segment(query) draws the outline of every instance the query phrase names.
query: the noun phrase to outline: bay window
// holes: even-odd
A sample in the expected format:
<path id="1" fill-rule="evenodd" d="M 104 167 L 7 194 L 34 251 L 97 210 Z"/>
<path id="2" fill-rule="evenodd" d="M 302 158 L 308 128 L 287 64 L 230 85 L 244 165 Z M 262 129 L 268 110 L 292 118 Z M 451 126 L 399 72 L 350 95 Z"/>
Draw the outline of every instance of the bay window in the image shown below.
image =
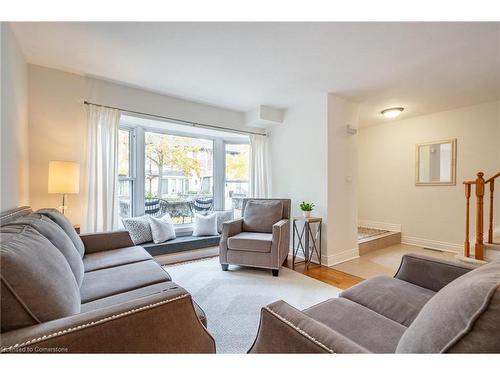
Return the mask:
<path id="1" fill-rule="evenodd" d="M 168 213 L 179 228 L 191 226 L 195 213 L 205 214 L 212 211 L 223 210 L 233 210 L 238 217 L 242 198 L 248 195 L 249 147 L 248 136 L 217 130 L 198 128 L 160 121 L 129 116 L 122 116 L 120 123 L 119 142 L 119 177 L 118 196 L 120 207 L 120 216 L 125 217 L 146 215 L 160 217 Z"/>

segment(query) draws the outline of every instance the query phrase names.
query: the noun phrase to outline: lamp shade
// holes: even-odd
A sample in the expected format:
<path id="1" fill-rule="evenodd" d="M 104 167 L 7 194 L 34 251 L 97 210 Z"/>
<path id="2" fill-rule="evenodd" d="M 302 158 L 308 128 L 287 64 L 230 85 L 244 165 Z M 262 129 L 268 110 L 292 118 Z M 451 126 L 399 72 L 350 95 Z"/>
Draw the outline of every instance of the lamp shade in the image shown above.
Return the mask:
<path id="1" fill-rule="evenodd" d="M 79 187 L 80 167 L 79 163 L 67 161 L 49 161 L 48 184 L 48 193 L 69 194 L 79 194 Z"/>

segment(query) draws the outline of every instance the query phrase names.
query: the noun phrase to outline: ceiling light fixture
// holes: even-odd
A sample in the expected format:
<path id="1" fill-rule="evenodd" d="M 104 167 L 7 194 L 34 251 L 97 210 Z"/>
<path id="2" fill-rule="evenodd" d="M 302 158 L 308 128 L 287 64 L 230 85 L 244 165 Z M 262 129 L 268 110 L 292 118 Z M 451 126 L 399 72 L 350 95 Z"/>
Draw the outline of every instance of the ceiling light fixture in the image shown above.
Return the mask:
<path id="1" fill-rule="evenodd" d="M 381 113 L 384 117 L 389 118 L 393 118 L 397 117 L 401 114 L 404 109 L 403 107 L 391 107 L 393 108 L 388 108 L 381 111 Z"/>

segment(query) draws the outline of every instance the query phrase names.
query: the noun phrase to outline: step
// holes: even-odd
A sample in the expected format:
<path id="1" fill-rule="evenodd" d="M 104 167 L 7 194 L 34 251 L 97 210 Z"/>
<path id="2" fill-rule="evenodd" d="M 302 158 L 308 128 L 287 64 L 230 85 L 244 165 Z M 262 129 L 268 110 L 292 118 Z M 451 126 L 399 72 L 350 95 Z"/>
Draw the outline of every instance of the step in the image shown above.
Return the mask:
<path id="1" fill-rule="evenodd" d="M 401 232 L 392 232 L 390 231 L 379 235 L 362 239 L 358 241 L 359 251 L 360 256 L 364 255 L 373 251 L 379 250 L 387 247 L 401 243 Z"/>

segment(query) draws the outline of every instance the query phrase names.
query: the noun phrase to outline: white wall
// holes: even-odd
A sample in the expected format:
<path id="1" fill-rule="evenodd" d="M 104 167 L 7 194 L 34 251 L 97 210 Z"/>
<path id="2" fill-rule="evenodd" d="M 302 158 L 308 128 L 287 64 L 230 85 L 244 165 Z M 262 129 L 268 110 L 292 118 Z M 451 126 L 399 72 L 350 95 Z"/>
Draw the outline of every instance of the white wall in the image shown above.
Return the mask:
<path id="1" fill-rule="evenodd" d="M 330 265 L 345 261 L 359 256 L 357 237 L 358 186 L 358 167 L 357 163 L 358 153 L 358 136 L 347 133 L 346 125 L 350 125 L 354 128 L 358 128 L 358 105 L 333 95 L 329 93 L 328 98 L 328 229 L 327 233 L 328 241 L 328 264 Z"/>
<path id="2" fill-rule="evenodd" d="M 357 128 L 358 118 L 358 109 L 356 105 L 330 94 L 318 93 L 305 96 L 286 111 L 283 124 L 273 126 L 270 134 L 272 169 L 272 197 L 292 198 L 292 216 L 302 216 L 298 205 L 302 201 L 313 201 L 316 205 L 313 215 L 323 217 L 323 251 L 322 258 L 323 264 L 331 265 L 358 255 L 357 240 L 357 192 L 356 188 L 357 172 L 357 162 L 356 137 L 348 136 L 346 132 L 347 123 Z M 346 182 L 345 176 L 350 176 L 350 182 Z"/>
<path id="3" fill-rule="evenodd" d="M 361 129 L 359 133 L 359 219 L 398 224 L 402 224 L 403 240 L 412 243 L 420 243 L 443 249 L 461 251 L 464 238 L 465 206 L 463 181 L 473 179 L 478 171 L 483 171 L 487 177 L 500 170 L 500 102 L 492 102 L 384 124 Z M 415 145 L 419 143 L 446 139 L 457 138 L 457 184 L 453 186 L 415 186 Z M 500 226 L 500 196 L 497 192 L 497 214 L 496 227 Z"/>
<path id="4" fill-rule="evenodd" d="M 290 198 L 292 202 L 292 216 L 300 216 L 301 212 L 298 206 L 301 201 L 310 201 L 316 204 L 313 215 L 323 217 L 326 228 L 327 216 L 327 161 L 328 157 L 327 142 L 327 94 L 312 94 L 306 96 L 286 110 L 283 123 L 279 125 L 272 126 L 270 132 L 270 148 L 272 167 L 272 197 L 279 198 Z M 323 237 L 323 248 L 326 249 L 327 243 L 325 234 Z"/>
<path id="5" fill-rule="evenodd" d="M 82 172 L 85 171 L 85 143 L 87 131 L 83 100 L 143 112 L 238 129 L 245 129 L 243 113 L 187 101 L 100 80 L 37 66 L 29 66 L 29 91 L 30 99 L 29 108 L 30 179 L 30 191 L 31 205 L 36 209 L 42 207 L 56 207 L 60 205 L 60 196 L 47 193 L 48 160 L 69 160 L 81 163 Z M 80 195 L 72 195 L 68 197 L 68 216 L 73 223 L 81 223 L 82 204 L 85 193 L 83 189 L 85 180 L 83 177 Z"/>
<path id="6" fill-rule="evenodd" d="M 8 24 L 2 22 L 1 27 L 1 128 L 0 136 L 1 148 L 1 186 L 0 211 L 24 205 L 29 205 L 29 182 L 28 131 L 28 68 L 26 62 L 12 31 Z"/>

